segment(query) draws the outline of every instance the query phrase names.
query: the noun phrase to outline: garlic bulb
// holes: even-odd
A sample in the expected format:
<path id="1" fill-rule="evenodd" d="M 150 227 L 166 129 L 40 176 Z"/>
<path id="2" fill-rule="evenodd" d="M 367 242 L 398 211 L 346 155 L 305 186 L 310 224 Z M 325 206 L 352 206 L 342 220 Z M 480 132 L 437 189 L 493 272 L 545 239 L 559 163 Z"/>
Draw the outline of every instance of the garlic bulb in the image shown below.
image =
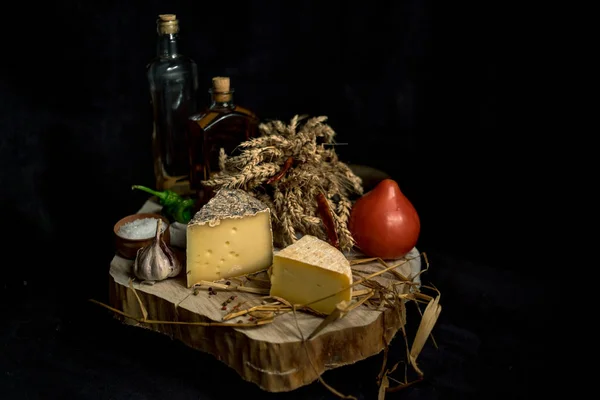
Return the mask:
<path id="1" fill-rule="evenodd" d="M 136 277 L 145 281 L 160 281 L 168 278 L 177 276 L 181 271 L 182 267 L 180 262 L 166 243 L 162 239 L 163 230 L 161 229 L 163 221 L 158 218 L 156 233 L 153 241 L 151 244 L 141 248 L 137 252 L 133 267 L 133 271 Z"/>

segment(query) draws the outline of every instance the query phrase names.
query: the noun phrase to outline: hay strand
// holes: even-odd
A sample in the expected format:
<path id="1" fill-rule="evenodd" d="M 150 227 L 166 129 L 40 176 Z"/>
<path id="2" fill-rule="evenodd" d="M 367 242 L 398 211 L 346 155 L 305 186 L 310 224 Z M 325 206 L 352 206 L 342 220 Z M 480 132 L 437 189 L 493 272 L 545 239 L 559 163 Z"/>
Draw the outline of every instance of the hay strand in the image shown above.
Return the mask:
<path id="1" fill-rule="evenodd" d="M 304 348 L 308 359 L 311 366 L 320 383 L 328 390 L 333 394 L 342 399 L 359 400 L 355 397 L 350 395 L 345 395 L 340 392 L 325 382 L 324 380 L 318 372 L 311 357 L 309 349 L 307 344 L 307 340 L 305 339 L 301 328 L 300 328 L 296 312 L 296 307 L 293 307 L 292 309 L 295 322 L 297 328 Z M 338 309 L 336 306 L 336 310 Z"/>
<path id="2" fill-rule="evenodd" d="M 314 337 L 328 325 L 333 322 L 341 318 L 348 312 L 347 308 L 349 307 L 349 302 L 343 301 L 336 305 L 336 307 L 333 312 L 328 315 L 313 331 L 306 340 L 310 340 Z"/>
<path id="3" fill-rule="evenodd" d="M 115 313 L 143 324 L 155 324 L 178 325 L 204 326 L 207 327 L 254 327 L 259 325 L 263 325 L 268 323 L 272 323 L 275 319 L 265 320 L 258 320 L 246 323 L 234 323 L 212 322 L 172 321 L 157 320 L 145 319 L 141 319 L 128 314 L 122 311 L 105 304 L 94 299 L 89 299 L 89 301 L 107 309 Z"/>
<path id="4" fill-rule="evenodd" d="M 229 285 L 206 281 L 200 281 L 193 285 L 193 288 L 198 289 L 209 290 L 209 288 L 215 289 L 223 291 L 236 291 L 249 293 L 266 295 L 270 293 L 268 288 L 263 288 L 249 287 L 241 285 Z"/>
<path id="5" fill-rule="evenodd" d="M 430 335 L 433 328 L 438 318 L 441 311 L 441 305 L 439 304 L 440 296 L 439 291 L 438 294 L 434 299 L 430 301 L 425 310 L 418 329 L 410 352 L 409 359 L 414 369 L 421 376 L 425 375 L 423 373 L 417 364 L 417 358 L 425 344 L 426 340 Z"/>
<path id="6" fill-rule="evenodd" d="M 133 281 L 131 278 L 129 281 L 129 287 L 133 292 L 139 305 L 143 318 L 143 321 L 146 321 L 148 318 L 148 313 L 139 296 L 136 290 L 134 289 L 133 285 Z"/>

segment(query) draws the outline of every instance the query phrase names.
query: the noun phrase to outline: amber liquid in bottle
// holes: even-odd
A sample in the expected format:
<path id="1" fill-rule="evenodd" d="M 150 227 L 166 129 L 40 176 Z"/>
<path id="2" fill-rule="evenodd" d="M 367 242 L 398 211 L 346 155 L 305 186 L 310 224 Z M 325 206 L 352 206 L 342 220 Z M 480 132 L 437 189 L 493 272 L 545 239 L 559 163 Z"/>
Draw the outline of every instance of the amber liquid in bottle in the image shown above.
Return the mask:
<path id="1" fill-rule="evenodd" d="M 190 146 L 189 150 L 190 158 L 190 185 L 192 189 L 198 195 L 197 207 L 203 206 L 214 195 L 214 191 L 210 188 L 203 186 L 201 182 L 209 179 L 219 172 L 219 155 L 221 147 L 227 155 L 233 156 L 239 153 L 238 145 L 242 142 L 257 136 L 259 120 L 255 113 L 248 109 L 235 104 L 229 78 L 225 77 L 216 77 L 212 79 L 213 85 L 209 92 L 211 96 L 210 106 L 202 112 L 191 116 L 189 122 Z"/>

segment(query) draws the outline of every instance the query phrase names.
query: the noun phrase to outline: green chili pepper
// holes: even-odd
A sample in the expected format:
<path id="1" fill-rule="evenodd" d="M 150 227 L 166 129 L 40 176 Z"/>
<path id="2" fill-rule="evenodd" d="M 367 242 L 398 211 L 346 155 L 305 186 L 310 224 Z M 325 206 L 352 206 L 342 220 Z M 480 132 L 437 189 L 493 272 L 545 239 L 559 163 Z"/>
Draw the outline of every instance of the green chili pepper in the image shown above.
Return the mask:
<path id="1" fill-rule="evenodd" d="M 156 191 L 141 185 L 133 185 L 131 189 L 136 189 L 144 191 L 157 197 L 163 207 L 164 212 L 178 222 L 186 224 L 191 220 L 193 210 L 195 203 L 194 199 L 185 199 L 178 194 L 170 190 Z"/>

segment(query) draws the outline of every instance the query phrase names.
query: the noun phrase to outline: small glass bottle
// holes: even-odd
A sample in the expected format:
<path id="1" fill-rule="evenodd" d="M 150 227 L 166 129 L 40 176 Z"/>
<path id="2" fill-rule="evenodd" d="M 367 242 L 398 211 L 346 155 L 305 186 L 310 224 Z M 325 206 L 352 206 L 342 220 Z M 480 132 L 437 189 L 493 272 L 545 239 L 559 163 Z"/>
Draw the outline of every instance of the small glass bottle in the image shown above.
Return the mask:
<path id="1" fill-rule="evenodd" d="M 196 63 L 190 58 L 180 53 L 178 46 L 179 36 L 179 23 L 175 15 L 171 14 L 159 15 L 157 23 L 158 36 L 157 41 L 157 56 L 147 65 L 147 76 L 150 88 L 154 125 L 152 141 L 156 190 L 172 190 L 179 194 L 187 195 L 192 193 L 189 183 L 189 173 L 190 169 L 187 133 L 189 116 L 197 111 L 197 95 L 198 83 Z"/>
<path id="2" fill-rule="evenodd" d="M 210 104 L 205 110 L 190 117 L 190 161 L 191 165 L 190 176 L 190 185 L 198 197 L 198 206 L 205 204 L 215 193 L 209 188 L 203 187 L 201 181 L 210 179 L 219 169 L 219 152 L 222 147 L 226 154 L 231 156 L 237 154 L 236 149 L 241 142 L 257 136 L 259 119 L 253 111 L 235 104 L 233 96 L 234 89 L 230 87 L 230 79 L 226 77 L 213 77 L 212 86 L 209 90 L 211 100 Z"/>

